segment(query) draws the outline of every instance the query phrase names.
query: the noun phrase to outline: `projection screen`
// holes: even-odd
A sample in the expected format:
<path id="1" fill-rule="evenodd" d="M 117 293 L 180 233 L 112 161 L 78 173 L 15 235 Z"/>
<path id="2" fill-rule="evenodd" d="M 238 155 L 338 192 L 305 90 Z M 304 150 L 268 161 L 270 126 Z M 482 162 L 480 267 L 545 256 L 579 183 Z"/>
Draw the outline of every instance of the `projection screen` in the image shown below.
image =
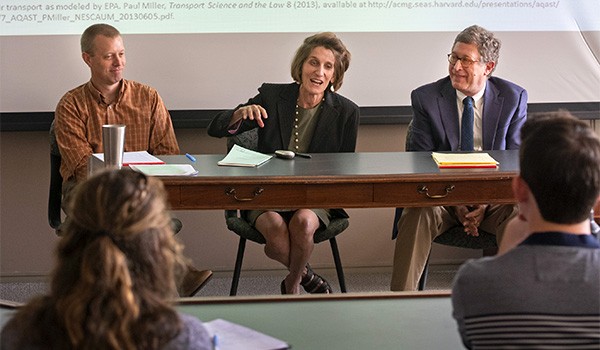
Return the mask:
<path id="1" fill-rule="evenodd" d="M 231 108 L 253 96 L 262 82 L 291 82 L 289 67 L 294 52 L 306 36 L 323 31 L 335 31 L 352 53 L 352 61 L 340 92 L 364 107 L 408 106 L 410 93 L 414 88 L 447 75 L 448 64 L 446 58 L 457 32 L 472 24 L 478 24 L 496 33 L 502 44 L 496 75 L 510 80 L 528 89 L 531 103 L 596 103 L 600 101 L 600 1 L 596 0 L 476 0 L 416 1 L 392 0 L 363 1 L 359 0 L 228 0 L 139 2 L 25 0 L 1 2 L 0 7 L 0 113 L 52 112 L 61 96 L 67 91 L 89 80 L 89 69 L 80 58 L 79 35 L 88 26 L 97 22 L 111 23 L 123 33 L 128 61 L 124 77 L 146 83 L 158 89 L 170 110 L 209 110 Z"/>

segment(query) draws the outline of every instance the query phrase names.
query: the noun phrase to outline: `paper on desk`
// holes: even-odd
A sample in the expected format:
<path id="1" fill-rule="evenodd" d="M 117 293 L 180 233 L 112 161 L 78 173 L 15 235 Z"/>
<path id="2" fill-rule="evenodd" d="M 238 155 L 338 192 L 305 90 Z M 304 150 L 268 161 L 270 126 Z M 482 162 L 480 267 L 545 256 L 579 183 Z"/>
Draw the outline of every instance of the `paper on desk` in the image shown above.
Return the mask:
<path id="1" fill-rule="evenodd" d="M 211 337 L 217 334 L 218 340 L 218 350 L 238 350 L 242 349 L 247 350 L 280 350 L 290 349 L 289 344 L 281 340 L 247 327 L 222 319 L 216 319 L 209 322 L 204 323 Z"/>
<path id="2" fill-rule="evenodd" d="M 269 160 L 274 156 L 247 149 L 237 145 L 234 145 L 225 157 L 220 161 L 216 164 L 223 166 L 257 167 Z"/>
<path id="3" fill-rule="evenodd" d="M 126 166 L 133 164 L 164 164 L 164 161 L 150 154 L 146 151 L 138 151 L 134 152 L 124 152 L 123 157 L 123 165 Z M 95 153 L 92 155 L 104 162 L 104 153 Z"/>
<path id="4" fill-rule="evenodd" d="M 432 152 L 432 156 L 440 168 L 495 168 L 499 163 L 487 153 L 444 153 Z"/>
<path id="5" fill-rule="evenodd" d="M 197 175 L 198 171 L 194 167 L 189 164 L 155 164 L 149 165 L 131 164 L 130 167 L 132 169 L 143 173 L 150 176 L 188 176 Z"/>

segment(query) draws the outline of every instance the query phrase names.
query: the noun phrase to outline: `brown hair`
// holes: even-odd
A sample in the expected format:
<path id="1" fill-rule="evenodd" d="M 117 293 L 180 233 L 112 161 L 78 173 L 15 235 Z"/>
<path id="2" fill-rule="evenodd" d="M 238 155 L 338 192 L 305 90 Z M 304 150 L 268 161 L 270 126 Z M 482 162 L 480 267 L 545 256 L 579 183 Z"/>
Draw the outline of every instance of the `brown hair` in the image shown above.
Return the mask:
<path id="1" fill-rule="evenodd" d="M 299 83 L 302 81 L 302 67 L 305 62 L 314 48 L 319 47 L 323 47 L 332 51 L 335 57 L 333 81 L 332 85 L 335 91 L 339 90 L 342 86 L 344 75 L 350 64 L 351 55 L 341 40 L 332 32 L 322 32 L 306 38 L 303 43 L 298 49 L 292 61 L 291 68 L 291 75 L 294 80 Z"/>
<path id="2" fill-rule="evenodd" d="M 161 181 L 127 169 L 104 172 L 87 180 L 79 185 L 70 204 L 70 214 L 65 223 L 64 235 L 57 248 L 57 265 L 54 271 L 49 295 L 35 300 L 22 311 L 30 317 L 15 316 L 15 322 L 27 322 L 26 343 L 41 341 L 50 348 L 97 349 L 158 349 L 177 336 L 182 326 L 178 315 L 168 300 L 176 295 L 176 276 L 181 275 L 185 266 L 181 252 L 181 246 L 175 241 L 171 227 L 171 219 L 166 206 L 166 195 Z"/>
<path id="3" fill-rule="evenodd" d="M 528 185 L 536 200 L 542 216 L 546 221 L 564 224 L 572 224 L 580 222 L 589 217 L 591 210 L 600 194 L 600 139 L 586 122 L 578 119 L 566 111 L 532 114 L 522 127 L 521 132 L 522 143 L 520 149 L 520 175 Z"/>
<path id="4" fill-rule="evenodd" d="M 122 34 L 114 27 L 110 25 L 101 23 L 89 26 L 83 33 L 80 40 L 81 51 L 87 53 L 91 56 L 95 55 L 94 54 L 94 40 L 97 36 L 101 35 L 109 38 L 113 38 L 118 37 Z"/>

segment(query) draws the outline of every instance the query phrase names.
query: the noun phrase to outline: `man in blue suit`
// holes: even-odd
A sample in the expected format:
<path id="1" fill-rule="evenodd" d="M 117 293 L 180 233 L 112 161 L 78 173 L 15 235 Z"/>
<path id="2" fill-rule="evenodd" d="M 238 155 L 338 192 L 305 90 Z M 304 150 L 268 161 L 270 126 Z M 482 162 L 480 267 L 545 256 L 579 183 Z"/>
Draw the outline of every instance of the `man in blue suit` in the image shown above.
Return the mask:
<path id="1" fill-rule="evenodd" d="M 494 34 L 481 27 L 474 25 L 465 29 L 457 35 L 448 58 L 449 64 L 449 76 L 418 88 L 411 93 L 413 115 L 407 142 L 407 151 L 471 151 L 517 149 L 520 143 L 520 129 L 526 119 L 527 93 L 525 89 L 508 81 L 491 76 L 498 62 L 500 43 Z M 493 205 L 481 204 L 466 206 L 415 208 L 405 208 L 398 222 L 398 233 L 395 250 L 391 287 L 392 291 L 415 290 L 426 263 L 434 238 L 455 225 L 463 225 L 465 234 L 477 236 L 479 229 L 498 235 L 502 233 L 506 224 L 516 213 L 515 205 Z"/>

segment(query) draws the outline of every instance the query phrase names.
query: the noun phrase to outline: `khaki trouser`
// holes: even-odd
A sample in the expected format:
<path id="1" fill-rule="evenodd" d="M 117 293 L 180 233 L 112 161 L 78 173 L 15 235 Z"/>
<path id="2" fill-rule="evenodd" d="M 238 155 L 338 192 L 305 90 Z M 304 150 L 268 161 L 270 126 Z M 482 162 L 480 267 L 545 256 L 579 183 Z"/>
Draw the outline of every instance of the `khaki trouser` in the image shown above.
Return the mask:
<path id="1" fill-rule="evenodd" d="M 427 207 L 423 208 L 404 208 L 398 224 L 398 234 L 396 241 L 391 286 L 391 291 L 416 290 L 422 273 L 428 258 L 433 240 L 440 234 L 453 227 L 461 224 L 457 219 L 451 207 Z M 499 243 L 507 222 L 517 213 L 517 207 L 513 205 L 491 205 L 487 208 L 484 219 L 478 227 L 482 230 L 496 235 Z"/>

